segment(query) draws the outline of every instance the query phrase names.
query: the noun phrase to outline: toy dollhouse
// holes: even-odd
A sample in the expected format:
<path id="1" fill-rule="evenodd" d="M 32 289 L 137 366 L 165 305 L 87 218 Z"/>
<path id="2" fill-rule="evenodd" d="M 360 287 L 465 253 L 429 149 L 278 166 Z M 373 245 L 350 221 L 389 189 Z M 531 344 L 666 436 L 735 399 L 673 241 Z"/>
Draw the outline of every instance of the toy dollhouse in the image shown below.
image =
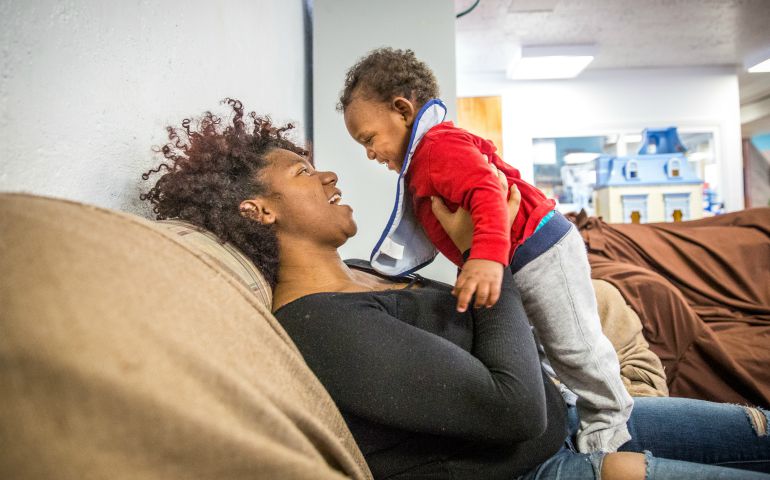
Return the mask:
<path id="1" fill-rule="evenodd" d="M 596 213 L 609 223 L 644 223 L 680 221 L 698 219 L 703 216 L 702 181 L 689 164 L 684 154 L 686 150 L 679 138 L 675 127 L 663 129 L 646 129 L 643 133 L 642 143 L 636 155 L 621 157 L 602 155 L 596 159 L 596 184 L 594 188 L 594 205 Z"/>

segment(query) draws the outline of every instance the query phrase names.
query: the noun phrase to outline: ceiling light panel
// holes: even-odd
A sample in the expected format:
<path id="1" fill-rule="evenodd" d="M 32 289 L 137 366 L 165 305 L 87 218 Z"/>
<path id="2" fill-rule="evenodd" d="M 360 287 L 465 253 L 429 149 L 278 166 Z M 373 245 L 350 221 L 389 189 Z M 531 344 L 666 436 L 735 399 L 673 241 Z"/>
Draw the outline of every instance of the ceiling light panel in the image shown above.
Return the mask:
<path id="1" fill-rule="evenodd" d="M 596 53 L 596 48 L 592 45 L 567 45 L 563 46 L 526 46 L 521 48 L 521 54 L 512 61 L 507 71 L 508 78 L 516 80 L 561 79 L 574 78 L 592 62 Z"/>

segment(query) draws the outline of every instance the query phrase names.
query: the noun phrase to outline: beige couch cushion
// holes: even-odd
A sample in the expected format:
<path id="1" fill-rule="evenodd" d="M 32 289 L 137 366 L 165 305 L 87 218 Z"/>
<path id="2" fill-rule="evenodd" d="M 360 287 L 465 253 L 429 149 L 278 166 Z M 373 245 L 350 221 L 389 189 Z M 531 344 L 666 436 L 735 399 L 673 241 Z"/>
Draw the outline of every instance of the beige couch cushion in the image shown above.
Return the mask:
<path id="1" fill-rule="evenodd" d="M 619 291 L 611 284 L 603 280 L 592 279 L 597 299 L 598 311 L 601 321 L 603 332 L 611 342 L 618 356 L 622 380 L 629 394 L 633 396 L 669 396 L 665 373 L 660 358 L 650 350 L 649 345 L 643 335 L 641 320 L 631 307 L 627 304 Z"/>
<path id="2" fill-rule="evenodd" d="M 177 235 L 179 239 L 187 243 L 193 248 L 207 256 L 244 283 L 257 297 L 261 303 L 270 310 L 272 305 L 272 290 L 257 267 L 237 248 L 229 243 L 223 242 L 214 234 L 204 229 L 187 222 L 179 220 L 165 220 L 156 222 L 157 225 Z"/>
<path id="3" fill-rule="evenodd" d="M 23 195 L 0 194 L 0 393 L 0 478 L 27 479 L 165 479 L 188 478 L 235 479 L 275 479 L 371 478 L 363 458 L 332 401 L 275 319 L 247 288 L 210 258 L 148 221 L 133 216 L 64 201 Z"/>

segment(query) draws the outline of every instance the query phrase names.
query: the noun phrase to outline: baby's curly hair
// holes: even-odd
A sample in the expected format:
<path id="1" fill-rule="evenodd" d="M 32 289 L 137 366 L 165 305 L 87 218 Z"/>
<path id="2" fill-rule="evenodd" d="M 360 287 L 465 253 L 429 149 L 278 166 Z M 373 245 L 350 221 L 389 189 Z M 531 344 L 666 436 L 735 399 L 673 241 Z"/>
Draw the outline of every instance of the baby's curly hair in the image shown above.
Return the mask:
<path id="1" fill-rule="evenodd" d="M 439 96 L 439 87 L 434 74 L 427 64 L 417 59 L 412 49 L 403 50 L 384 47 L 372 51 L 350 68 L 346 74 L 345 83 L 336 108 L 340 112 L 344 112 L 353 99 L 353 95 L 357 92 L 363 94 L 365 98 L 388 102 L 396 96 L 402 96 L 415 102 L 418 109 L 431 99 Z"/>
<path id="2" fill-rule="evenodd" d="M 273 228 L 240 216 L 241 201 L 260 195 L 270 194 L 268 185 L 260 180 L 259 172 L 267 166 L 266 155 L 274 149 L 285 149 L 306 157 L 310 154 L 283 135 L 294 127 L 290 124 L 276 128 L 268 117 L 259 116 L 251 111 L 245 121 L 242 103 L 238 100 L 227 98 L 222 102 L 228 104 L 234 112 L 231 124 L 223 127 L 222 120 L 207 110 L 193 127 L 193 119 L 187 118 L 181 122 L 182 129 L 167 127 L 169 143 L 154 150 L 165 158 L 157 167 L 146 172 L 141 177 L 147 182 L 152 175 L 165 171 L 149 191 L 140 195 L 140 199 L 151 204 L 157 219 L 181 219 L 206 229 L 224 241 L 232 243 L 253 261 L 272 288 L 276 285 L 279 256 L 277 238 Z"/>

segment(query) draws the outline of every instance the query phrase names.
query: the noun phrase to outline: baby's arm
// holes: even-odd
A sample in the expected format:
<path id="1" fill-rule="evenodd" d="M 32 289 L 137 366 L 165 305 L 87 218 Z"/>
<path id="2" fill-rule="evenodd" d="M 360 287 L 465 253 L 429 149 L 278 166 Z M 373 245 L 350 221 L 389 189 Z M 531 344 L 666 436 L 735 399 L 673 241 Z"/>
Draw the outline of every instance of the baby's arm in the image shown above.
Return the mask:
<path id="1" fill-rule="evenodd" d="M 452 292 L 458 299 L 458 311 L 462 312 L 466 310 L 474 291 L 476 292 L 476 308 L 485 305 L 490 307 L 496 303 L 499 298 L 500 291 L 499 287 L 500 281 L 495 282 L 493 277 L 486 287 L 483 280 L 490 277 L 482 270 L 486 267 L 482 264 L 478 270 L 475 264 L 482 259 L 473 259 L 466 262 Z M 433 196 L 431 208 L 442 227 L 460 251 L 464 252 L 471 249 L 474 225 L 470 214 L 462 208 L 458 208 L 455 213 L 450 212 L 440 198 Z M 511 225 L 518 212 L 521 195 L 515 185 L 511 185 L 507 203 L 508 229 Z M 507 189 L 507 178 L 492 165 L 489 165 L 499 178 L 502 195 Z M 492 275 L 498 274 L 502 278 L 502 268 L 497 268 L 501 264 L 491 261 L 484 261 L 492 264 L 493 268 Z M 485 296 L 483 295 L 485 287 L 489 293 Z M 463 279 L 464 274 L 468 274 Z"/>
<path id="2" fill-rule="evenodd" d="M 465 135 L 445 135 L 432 145 L 428 154 L 431 184 L 443 200 L 467 210 L 473 219 L 473 235 L 469 258 L 462 266 L 453 292 L 458 298 L 458 311 L 464 311 L 474 295 L 476 307 L 493 305 L 499 297 L 499 289 L 502 272 L 509 260 L 511 223 L 507 222 L 505 194 L 507 187 L 501 190 L 498 178 L 492 172 L 493 167 L 475 143 Z"/>
<path id="3" fill-rule="evenodd" d="M 469 259 L 464 264 L 451 293 L 457 297 L 457 312 L 465 312 L 475 293 L 474 307 L 479 308 L 483 306 L 491 307 L 498 301 L 500 294 L 500 288 L 504 266 L 498 262 L 482 259 Z"/>

